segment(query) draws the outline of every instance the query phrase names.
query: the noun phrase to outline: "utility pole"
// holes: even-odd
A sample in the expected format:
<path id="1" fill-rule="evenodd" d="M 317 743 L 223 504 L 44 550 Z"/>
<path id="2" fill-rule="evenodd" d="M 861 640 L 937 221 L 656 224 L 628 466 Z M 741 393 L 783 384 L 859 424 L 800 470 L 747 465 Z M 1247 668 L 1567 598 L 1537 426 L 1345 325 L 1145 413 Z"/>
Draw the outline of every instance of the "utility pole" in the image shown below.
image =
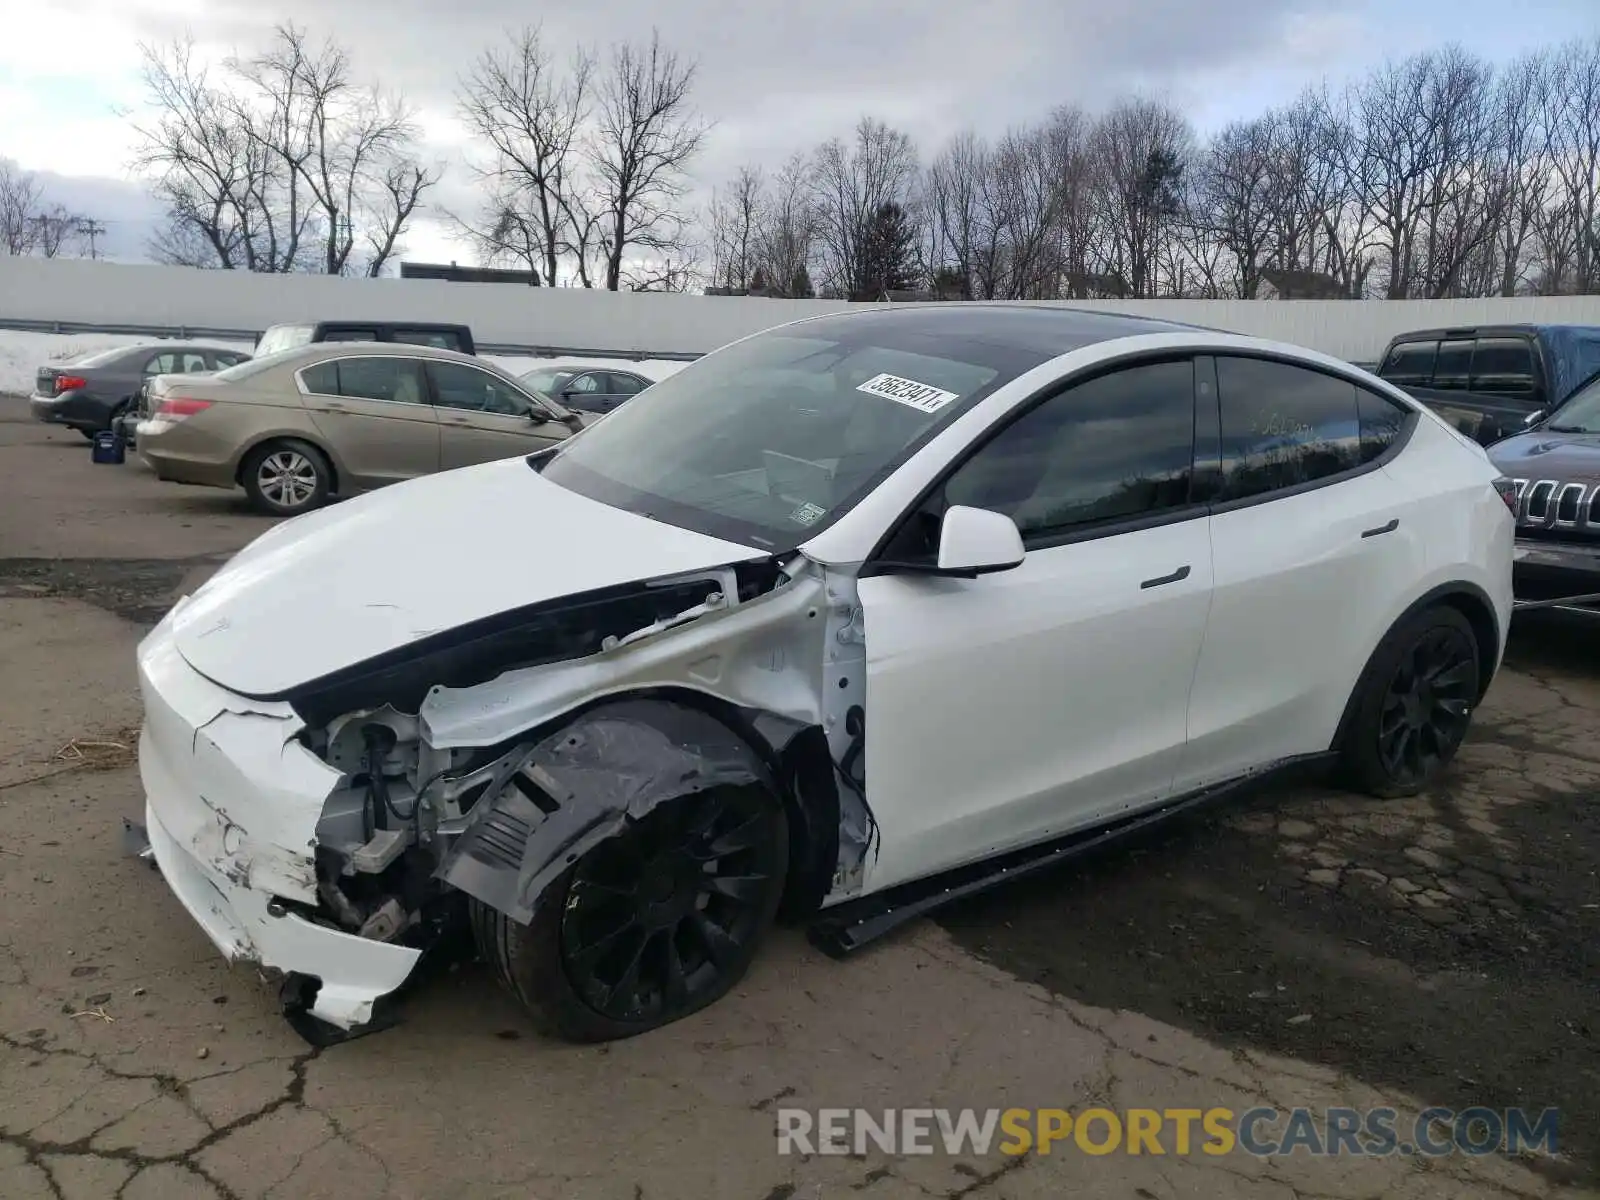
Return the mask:
<path id="1" fill-rule="evenodd" d="M 81 234 L 89 240 L 89 257 L 93 260 L 98 258 L 97 247 L 97 239 L 105 235 L 107 231 L 104 224 L 92 218 L 81 218 L 80 223 Z"/>

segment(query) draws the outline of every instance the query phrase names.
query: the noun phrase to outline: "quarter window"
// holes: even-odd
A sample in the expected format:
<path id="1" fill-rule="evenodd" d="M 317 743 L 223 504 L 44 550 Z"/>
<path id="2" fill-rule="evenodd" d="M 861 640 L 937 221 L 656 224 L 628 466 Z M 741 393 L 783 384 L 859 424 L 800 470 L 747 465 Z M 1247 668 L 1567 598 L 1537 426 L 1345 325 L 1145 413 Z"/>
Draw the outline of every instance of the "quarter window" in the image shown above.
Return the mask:
<path id="1" fill-rule="evenodd" d="M 1220 410 L 1223 482 L 1219 499 L 1225 501 L 1253 497 L 1309 483 L 1354 468 L 1363 461 L 1356 385 L 1331 375 L 1276 361 L 1220 356 L 1217 361 Z"/>
<path id="2" fill-rule="evenodd" d="M 318 394 L 410 404 L 423 404 L 426 397 L 419 364 L 413 360 L 395 357 L 360 357 L 326 361 L 304 368 L 300 374 L 306 390 Z"/>
<path id="3" fill-rule="evenodd" d="M 1410 414 L 1408 410 L 1388 399 L 1363 388 L 1357 388 L 1357 400 L 1360 434 L 1360 460 L 1364 464 L 1381 457 L 1400 436 Z"/>
<path id="4" fill-rule="evenodd" d="M 951 476 L 944 487 L 945 504 L 971 506 L 1005 513 L 1015 520 L 1024 537 L 1037 538 L 1103 522 L 1133 519 L 1189 504 L 1194 446 L 1194 368 L 1190 360 L 1137 365 L 1081 383 L 1041 404 L 1002 430 Z"/>

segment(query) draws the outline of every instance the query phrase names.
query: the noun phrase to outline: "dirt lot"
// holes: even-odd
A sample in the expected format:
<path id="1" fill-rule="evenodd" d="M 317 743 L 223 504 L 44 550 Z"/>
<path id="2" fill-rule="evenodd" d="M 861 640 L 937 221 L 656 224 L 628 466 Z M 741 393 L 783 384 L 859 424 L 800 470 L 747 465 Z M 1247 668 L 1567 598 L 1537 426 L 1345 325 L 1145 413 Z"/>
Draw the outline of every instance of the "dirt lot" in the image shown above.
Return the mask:
<path id="1" fill-rule="evenodd" d="M 1600 631 L 1551 621 L 1522 629 L 1455 771 L 1431 796 L 1381 805 L 1316 787 L 1274 792 L 1080 866 L 967 903 L 840 964 L 782 932 L 735 996 L 659 1034 L 596 1049 L 541 1042 L 475 963 L 443 967 L 410 996 L 401 1027 L 319 1053 L 296 1039 L 253 974 L 225 967 L 153 873 L 121 852 L 120 823 L 141 808 L 128 737 L 140 718 L 131 658 L 142 627 L 265 524 L 229 495 L 163 486 L 137 467 L 92 467 L 81 438 L 6 419 L 0 414 L 0 980 L 0 1197 L 85 1197 L 579 1197 L 819 1200 L 823 1197 L 1343 1197 L 1571 1196 L 1600 1194 L 1600 1060 L 1595 994 L 1600 954 Z M 1470 1106 L 1563 1110 L 1557 1158 L 1338 1159 L 1056 1154 L 1024 1157 L 778 1157 L 773 1110 L 781 1106 L 1128 1106 Z"/>

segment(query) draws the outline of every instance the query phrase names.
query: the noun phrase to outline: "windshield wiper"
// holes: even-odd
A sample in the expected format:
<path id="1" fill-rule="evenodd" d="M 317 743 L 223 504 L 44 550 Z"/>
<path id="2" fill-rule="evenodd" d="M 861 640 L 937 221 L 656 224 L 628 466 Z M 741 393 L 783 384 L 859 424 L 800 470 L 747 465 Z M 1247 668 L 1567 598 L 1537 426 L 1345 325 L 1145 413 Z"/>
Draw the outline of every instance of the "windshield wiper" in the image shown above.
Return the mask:
<path id="1" fill-rule="evenodd" d="M 1548 432 L 1585 434 L 1596 432 L 1584 426 L 1562 425 L 1551 424 L 1545 427 Z"/>

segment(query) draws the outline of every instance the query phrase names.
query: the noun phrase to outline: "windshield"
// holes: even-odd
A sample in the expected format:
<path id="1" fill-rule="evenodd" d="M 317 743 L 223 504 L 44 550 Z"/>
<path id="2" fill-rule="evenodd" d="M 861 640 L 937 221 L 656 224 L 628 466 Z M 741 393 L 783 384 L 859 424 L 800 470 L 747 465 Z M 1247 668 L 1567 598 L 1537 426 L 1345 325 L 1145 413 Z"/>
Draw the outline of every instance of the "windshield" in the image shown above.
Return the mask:
<path id="1" fill-rule="evenodd" d="M 527 372 L 519 377 L 522 384 L 535 391 L 548 395 L 555 395 L 560 389 L 575 373 L 572 369 L 541 368 Z"/>
<path id="2" fill-rule="evenodd" d="M 258 358 L 310 343 L 314 332 L 313 327 L 309 325 L 276 325 L 268 328 L 262 335 L 255 348 L 255 354 Z"/>
<path id="3" fill-rule="evenodd" d="M 826 333 L 803 326 L 762 334 L 716 351 L 651 387 L 651 404 L 622 406 L 563 445 L 541 468 L 549 480 L 609 504 L 717 537 L 766 548 L 791 549 L 846 511 L 935 432 L 978 399 L 1043 360 L 1042 355 L 988 342 L 893 333 L 871 320 L 826 320 Z"/>
<path id="4" fill-rule="evenodd" d="M 1551 432 L 1600 433 L 1600 376 L 1599 374 L 1558 408 L 1544 427 Z"/>

